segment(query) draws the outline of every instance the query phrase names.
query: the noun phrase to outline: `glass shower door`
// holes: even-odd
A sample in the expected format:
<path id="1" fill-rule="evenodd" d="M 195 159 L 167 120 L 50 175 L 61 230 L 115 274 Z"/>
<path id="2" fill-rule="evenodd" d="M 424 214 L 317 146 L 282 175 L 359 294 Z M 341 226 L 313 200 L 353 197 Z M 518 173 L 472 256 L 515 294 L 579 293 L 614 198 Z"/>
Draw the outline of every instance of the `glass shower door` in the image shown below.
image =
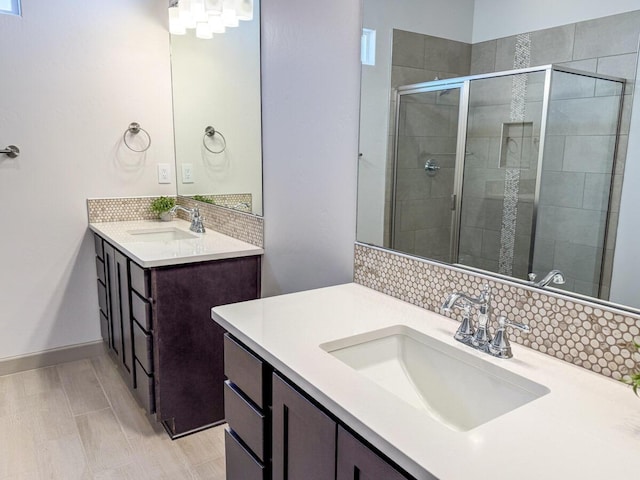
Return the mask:
<path id="1" fill-rule="evenodd" d="M 545 81 L 545 71 L 470 80 L 465 162 L 463 174 L 459 248 L 459 263 L 473 267 L 523 279 L 527 278 L 531 260 L 531 236 L 534 217 L 534 201 L 538 172 L 539 152 Z"/>
<path id="2" fill-rule="evenodd" d="M 415 255 L 452 263 L 452 249 L 454 217 L 454 186 L 461 89 L 462 83 L 444 86 L 424 88 L 406 92 L 399 92 L 397 99 L 396 145 L 393 165 L 394 176 L 390 223 L 392 248 Z"/>

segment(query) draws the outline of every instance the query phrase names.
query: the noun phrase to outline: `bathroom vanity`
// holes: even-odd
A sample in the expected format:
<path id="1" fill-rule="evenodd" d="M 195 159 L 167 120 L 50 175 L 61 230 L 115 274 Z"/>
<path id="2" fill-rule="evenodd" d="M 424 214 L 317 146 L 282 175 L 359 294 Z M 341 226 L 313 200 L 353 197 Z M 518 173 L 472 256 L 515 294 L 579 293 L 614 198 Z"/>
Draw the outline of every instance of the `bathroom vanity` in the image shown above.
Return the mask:
<path id="1" fill-rule="evenodd" d="M 416 307 L 354 283 L 213 308 L 211 317 L 226 330 L 225 359 L 228 430 L 226 434 L 227 480 L 300 478 L 327 479 L 383 478 L 388 479 L 453 479 L 486 476 L 497 479 L 579 478 L 584 479 L 635 478 L 640 464 L 637 453 L 640 448 L 640 402 L 626 385 L 518 345 L 513 345 L 514 359 L 498 359 L 469 348 L 452 339 L 458 323 L 441 315 Z M 384 342 L 395 335 L 418 343 L 436 356 L 426 357 L 410 345 L 387 349 Z M 478 379 L 484 378 L 497 387 L 483 389 Z M 389 367 L 397 360 L 407 371 Z M 398 380 L 407 375 L 413 383 Z"/>
<path id="2" fill-rule="evenodd" d="M 197 235 L 188 230 L 188 222 L 176 220 L 165 224 L 150 221 L 91 224 L 90 228 L 94 231 L 101 332 L 109 352 L 134 395 L 149 414 L 153 414 L 173 438 L 219 423 L 224 419 L 223 370 L 223 328 L 210 321 L 210 307 L 258 298 L 260 294 L 260 269 L 262 249 L 212 231 Z"/>

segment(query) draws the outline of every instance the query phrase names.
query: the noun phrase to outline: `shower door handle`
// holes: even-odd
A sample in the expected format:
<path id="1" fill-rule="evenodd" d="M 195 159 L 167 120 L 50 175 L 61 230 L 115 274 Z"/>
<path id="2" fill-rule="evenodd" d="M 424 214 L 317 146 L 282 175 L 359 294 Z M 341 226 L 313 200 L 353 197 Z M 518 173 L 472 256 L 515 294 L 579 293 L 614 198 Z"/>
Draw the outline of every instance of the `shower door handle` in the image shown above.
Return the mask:
<path id="1" fill-rule="evenodd" d="M 451 197 L 451 204 L 450 208 L 453 212 L 454 211 L 456 210 L 457 196 L 456 194 L 452 194 Z"/>

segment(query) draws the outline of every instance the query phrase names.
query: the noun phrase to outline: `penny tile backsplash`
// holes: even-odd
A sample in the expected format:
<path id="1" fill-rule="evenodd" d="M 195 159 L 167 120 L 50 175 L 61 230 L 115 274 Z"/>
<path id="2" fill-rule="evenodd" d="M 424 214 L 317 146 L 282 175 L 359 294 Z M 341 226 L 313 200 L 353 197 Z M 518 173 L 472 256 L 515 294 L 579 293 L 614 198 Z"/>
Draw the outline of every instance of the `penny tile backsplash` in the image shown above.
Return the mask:
<path id="1" fill-rule="evenodd" d="M 504 282 L 498 279 L 470 272 L 360 244 L 355 244 L 354 281 L 360 284 L 431 311 L 442 313 L 441 306 L 446 296 L 453 291 L 458 290 L 477 296 L 483 285 L 488 282 L 492 291 L 492 308 L 495 315 L 503 314 L 513 320 L 524 322 L 532 328 L 528 334 L 517 331 L 510 332 L 510 339 L 514 342 L 617 380 L 636 368 L 640 361 L 640 356 L 633 345 L 633 341 L 640 342 L 640 315 L 541 290 Z M 460 311 L 444 314 L 455 319 L 460 319 Z"/>
<path id="2" fill-rule="evenodd" d="M 203 222 L 206 227 L 218 232 L 260 247 L 264 246 L 263 235 L 263 218 L 235 210 L 201 202 L 197 202 L 187 197 L 179 196 L 176 202 L 187 208 L 198 206 L 203 217 Z M 158 197 L 132 197 L 87 199 L 88 219 L 90 223 L 143 220 L 152 220 L 158 217 L 150 209 L 151 202 Z M 218 199 L 215 195 L 211 198 L 216 201 L 235 201 L 250 202 L 250 197 L 242 196 L 237 198 L 225 195 Z M 180 218 L 187 220 L 187 215 L 181 212 L 177 212 Z"/>

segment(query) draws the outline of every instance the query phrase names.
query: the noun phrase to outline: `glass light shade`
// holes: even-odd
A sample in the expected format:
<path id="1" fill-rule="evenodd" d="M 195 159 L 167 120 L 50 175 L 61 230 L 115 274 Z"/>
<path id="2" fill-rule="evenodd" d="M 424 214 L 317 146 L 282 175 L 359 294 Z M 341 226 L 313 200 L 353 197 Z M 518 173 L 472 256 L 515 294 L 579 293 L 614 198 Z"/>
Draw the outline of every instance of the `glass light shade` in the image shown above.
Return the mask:
<path id="1" fill-rule="evenodd" d="M 211 28 L 210 27 L 208 22 L 198 22 L 196 28 L 196 37 L 202 39 L 209 39 L 213 38 L 213 33 Z"/>
<path id="2" fill-rule="evenodd" d="M 212 16 L 221 15 L 223 10 L 223 0 L 205 0 L 205 10 L 208 16 Z"/>
<path id="3" fill-rule="evenodd" d="M 171 34 L 176 35 L 183 35 L 186 33 L 186 29 L 182 23 L 180 17 L 179 8 L 176 6 L 169 8 L 169 30 Z"/>
<path id="4" fill-rule="evenodd" d="M 232 9 L 225 9 L 222 14 L 222 18 L 223 24 L 227 27 L 238 27 L 239 25 L 239 21 L 237 16 L 236 15 L 236 11 Z"/>
<path id="5" fill-rule="evenodd" d="M 239 23 L 236 12 L 236 0 L 223 0 L 223 11 L 222 16 L 223 22 L 226 27 L 238 27 Z"/>
<path id="6" fill-rule="evenodd" d="M 253 20 L 254 16 L 254 0 L 236 0 L 236 13 L 239 20 L 245 21 L 249 21 Z"/>
<path id="7" fill-rule="evenodd" d="M 196 22 L 192 15 L 191 8 L 191 0 L 180 0 L 178 5 L 180 17 L 180 20 L 185 28 L 196 28 Z"/>
<path id="8" fill-rule="evenodd" d="M 213 33 L 225 33 L 226 29 L 221 16 L 211 16 L 209 19 L 209 25 Z"/>
<path id="9" fill-rule="evenodd" d="M 190 6 L 191 14 L 197 23 L 203 22 L 208 22 L 208 16 L 205 10 L 204 0 L 191 0 L 191 8 Z"/>

